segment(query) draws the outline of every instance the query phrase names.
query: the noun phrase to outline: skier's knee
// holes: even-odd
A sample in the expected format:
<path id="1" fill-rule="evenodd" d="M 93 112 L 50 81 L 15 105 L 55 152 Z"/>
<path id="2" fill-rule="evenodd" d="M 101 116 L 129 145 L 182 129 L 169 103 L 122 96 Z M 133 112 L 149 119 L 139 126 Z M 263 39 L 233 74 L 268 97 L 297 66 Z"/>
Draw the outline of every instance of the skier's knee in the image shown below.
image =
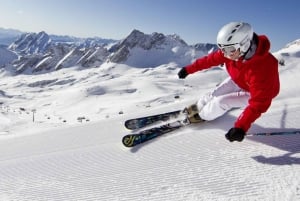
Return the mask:
<path id="1" fill-rule="evenodd" d="M 215 104 L 219 106 L 219 107 L 225 111 L 227 111 L 231 109 L 230 103 L 230 99 L 228 97 L 224 96 L 219 96 L 221 97 L 216 97 L 215 100 Z"/>

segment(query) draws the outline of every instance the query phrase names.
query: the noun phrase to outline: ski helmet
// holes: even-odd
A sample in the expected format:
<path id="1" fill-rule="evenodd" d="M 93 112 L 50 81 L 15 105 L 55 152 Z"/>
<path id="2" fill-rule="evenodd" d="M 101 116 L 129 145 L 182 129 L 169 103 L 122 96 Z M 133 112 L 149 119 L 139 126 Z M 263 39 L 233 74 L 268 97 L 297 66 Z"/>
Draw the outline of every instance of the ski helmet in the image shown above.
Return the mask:
<path id="1" fill-rule="evenodd" d="M 232 22 L 223 26 L 218 33 L 217 38 L 217 43 L 219 48 L 226 54 L 227 54 L 236 50 L 237 50 L 239 47 L 242 55 L 247 52 L 250 47 L 254 32 L 250 24 L 243 22 Z"/>

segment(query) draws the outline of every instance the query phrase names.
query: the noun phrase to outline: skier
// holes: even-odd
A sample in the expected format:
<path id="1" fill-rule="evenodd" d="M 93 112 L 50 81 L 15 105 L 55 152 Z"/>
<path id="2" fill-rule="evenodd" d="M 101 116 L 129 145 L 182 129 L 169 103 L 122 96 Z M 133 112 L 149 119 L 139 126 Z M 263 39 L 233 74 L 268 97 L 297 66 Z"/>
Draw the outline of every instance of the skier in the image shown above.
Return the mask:
<path id="1" fill-rule="evenodd" d="M 178 73 L 179 79 L 184 79 L 190 74 L 215 66 L 225 64 L 229 77 L 226 79 L 212 91 L 204 95 L 194 104 L 186 108 L 188 114 L 188 118 L 191 123 L 213 120 L 221 116 L 233 108 L 245 108 L 239 116 L 235 122 L 233 127 L 224 135 L 230 142 L 237 141 L 241 142 L 254 121 L 260 117 L 262 113 L 266 112 L 270 106 L 273 98 L 275 98 L 279 92 L 280 85 L 278 69 L 278 60 L 269 52 L 270 48 L 270 42 L 266 35 L 257 35 L 253 30 L 250 24 L 243 22 L 232 22 L 223 26 L 218 33 L 217 38 L 217 43 L 219 50 L 208 55 L 198 59 L 193 63 L 182 68 Z"/>

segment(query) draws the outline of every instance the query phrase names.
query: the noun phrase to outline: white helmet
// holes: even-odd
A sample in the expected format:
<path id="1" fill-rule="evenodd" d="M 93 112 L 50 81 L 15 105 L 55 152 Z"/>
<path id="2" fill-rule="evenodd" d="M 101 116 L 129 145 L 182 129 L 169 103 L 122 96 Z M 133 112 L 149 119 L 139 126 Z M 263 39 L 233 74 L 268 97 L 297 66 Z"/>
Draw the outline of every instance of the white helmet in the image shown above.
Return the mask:
<path id="1" fill-rule="evenodd" d="M 217 38 L 217 42 L 218 46 L 222 49 L 230 46 L 234 46 L 237 50 L 239 47 L 242 54 L 243 54 L 248 51 L 250 47 L 252 38 L 253 38 L 253 30 L 250 24 L 242 22 L 232 22 L 223 26 L 218 33 Z"/>

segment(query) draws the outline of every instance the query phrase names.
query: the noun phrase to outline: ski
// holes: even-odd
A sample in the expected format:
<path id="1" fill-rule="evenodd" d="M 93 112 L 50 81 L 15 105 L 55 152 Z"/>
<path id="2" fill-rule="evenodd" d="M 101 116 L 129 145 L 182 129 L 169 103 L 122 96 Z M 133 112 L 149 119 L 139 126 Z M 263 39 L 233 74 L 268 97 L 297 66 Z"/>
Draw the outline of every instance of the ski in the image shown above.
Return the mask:
<path id="1" fill-rule="evenodd" d="M 137 145 L 141 144 L 159 136 L 169 133 L 182 127 L 188 124 L 189 123 L 184 123 L 184 122 L 180 120 L 176 120 L 176 121 L 169 123 L 156 127 L 141 131 L 137 133 L 129 134 L 124 136 L 122 140 L 123 145 L 127 147 L 133 147 Z"/>
<path id="2" fill-rule="evenodd" d="M 142 128 L 157 122 L 162 121 L 164 122 L 178 117 L 182 111 L 181 110 L 177 110 L 171 112 L 160 114 L 148 116 L 137 118 L 126 120 L 124 124 L 127 129 L 133 130 Z"/>
<path id="3" fill-rule="evenodd" d="M 127 147 L 133 147 L 137 145 L 141 144 L 155 138 L 178 129 L 189 124 L 185 122 L 178 120 L 171 123 L 169 123 L 156 127 L 141 131 L 138 133 L 129 134 L 124 136 L 122 140 L 123 145 Z M 294 131 L 290 131 L 270 132 L 252 133 L 248 133 L 247 136 L 265 136 L 286 135 L 291 135 L 300 134 L 300 130 L 296 130 Z"/>

